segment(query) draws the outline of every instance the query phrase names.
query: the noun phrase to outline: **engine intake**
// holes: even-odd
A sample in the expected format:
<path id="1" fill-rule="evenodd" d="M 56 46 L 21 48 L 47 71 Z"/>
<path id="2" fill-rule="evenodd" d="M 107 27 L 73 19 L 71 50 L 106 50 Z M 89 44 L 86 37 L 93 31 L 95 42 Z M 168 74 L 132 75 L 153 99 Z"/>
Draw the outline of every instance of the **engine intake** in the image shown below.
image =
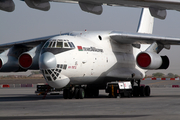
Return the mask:
<path id="1" fill-rule="evenodd" d="M 140 68 L 145 69 L 167 69 L 169 66 L 169 58 L 166 56 L 160 56 L 160 55 L 155 53 L 149 52 L 145 51 L 147 52 L 143 52 L 139 53 L 136 59 L 137 64 Z"/>
<path id="2" fill-rule="evenodd" d="M 19 65 L 23 68 L 27 69 L 28 68 L 32 65 L 32 60 L 33 62 L 31 55 L 27 53 L 22 53 L 24 54 L 20 55 L 19 59 L 18 62 L 19 60 Z"/>
<path id="3" fill-rule="evenodd" d="M 39 70 L 39 56 L 41 48 L 42 47 L 43 43 L 31 49 L 30 51 L 22 53 L 19 57 L 18 60 L 20 67 L 24 69 Z"/>

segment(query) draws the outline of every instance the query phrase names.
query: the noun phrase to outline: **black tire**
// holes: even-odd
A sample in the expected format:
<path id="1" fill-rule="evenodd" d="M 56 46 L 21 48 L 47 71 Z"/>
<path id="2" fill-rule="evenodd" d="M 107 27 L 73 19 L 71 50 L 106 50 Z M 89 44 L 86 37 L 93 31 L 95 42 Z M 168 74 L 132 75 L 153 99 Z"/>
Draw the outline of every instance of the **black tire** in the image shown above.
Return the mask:
<path id="1" fill-rule="evenodd" d="M 138 86 L 134 86 L 133 89 L 133 96 L 135 97 L 139 97 L 139 87 Z"/>
<path id="2" fill-rule="evenodd" d="M 150 93 L 151 91 L 149 86 L 145 86 L 145 96 L 150 96 Z"/>
<path id="3" fill-rule="evenodd" d="M 79 98 L 82 99 L 85 97 L 85 93 L 83 88 L 80 88 L 79 91 Z"/>
<path id="4" fill-rule="evenodd" d="M 63 98 L 66 99 L 68 98 L 68 89 L 64 89 L 63 92 Z"/>
<path id="5" fill-rule="evenodd" d="M 75 88 L 74 93 L 74 97 L 77 99 L 79 99 L 79 88 Z"/>
<path id="6" fill-rule="evenodd" d="M 73 93 L 71 89 L 69 89 L 68 92 L 68 98 L 71 99 L 73 98 Z"/>
<path id="7" fill-rule="evenodd" d="M 143 97 L 145 96 L 145 87 L 144 86 L 140 86 L 140 96 Z"/>

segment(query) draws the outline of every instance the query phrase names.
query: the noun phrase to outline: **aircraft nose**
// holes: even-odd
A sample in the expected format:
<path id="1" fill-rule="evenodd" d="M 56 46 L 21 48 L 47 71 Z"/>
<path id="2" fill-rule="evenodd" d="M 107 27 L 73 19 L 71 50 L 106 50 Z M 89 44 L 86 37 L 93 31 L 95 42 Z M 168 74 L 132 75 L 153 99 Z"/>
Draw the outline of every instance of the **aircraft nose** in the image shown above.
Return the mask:
<path id="1" fill-rule="evenodd" d="M 41 70 L 44 69 L 52 69 L 56 68 L 56 63 L 57 65 L 56 61 L 56 57 L 55 59 L 54 53 L 53 55 L 51 52 L 46 52 L 42 54 L 41 55 L 39 59 L 39 66 Z"/>

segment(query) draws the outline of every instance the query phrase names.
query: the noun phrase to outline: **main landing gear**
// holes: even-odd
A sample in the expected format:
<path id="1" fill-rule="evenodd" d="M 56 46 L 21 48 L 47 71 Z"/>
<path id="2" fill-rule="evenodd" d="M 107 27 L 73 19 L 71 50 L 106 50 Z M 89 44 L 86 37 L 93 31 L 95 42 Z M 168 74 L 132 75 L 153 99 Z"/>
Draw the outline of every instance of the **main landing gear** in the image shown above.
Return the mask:
<path id="1" fill-rule="evenodd" d="M 131 80 L 133 81 L 119 82 L 113 82 L 107 83 L 106 89 L 106 93 L 109 93 L 109 97 L 126 97 L 137 97 L 142 96 L 140 97 L 150 96 L 150 86 L 140 85 L 140 80 Z M 78 99 L 82 99 L 86 97 L 90 97 L 90 98 L 94 97 L 98 97 L 99 95 L 99 89 L 91 87 L 85 86 L 70 86 L 72 87 L 65 88 L 63 91 L 63 98 L 66 99 L 70 99 L 74 98 Z M 134 85 L 135 83 L 136 85 L 136 86 Z"/>
<path id="2" fill-rule="evenodd" d="M 141 96 L 141 97 L 150 96 L 150 93 L 151 91 L 150 91 L 150 87 L 149 86 L 140 85 L 140 80 L 137 80 L 137 81 L 132 81 L 131 83 L 132 83 L 133 86 L 133 95 L 134 97 L 138 97 Z M 133 83 L 135 82 L 135 83 L 137 83 L 138 86 L 134 86 L 134 84 Z M 133 82 L 133 83 L 132 82 Z"/>
<path id="3" fill-rule="evenodd" d="M 99 95 L 99 89 L 92 88 L 94 89 L 87 87 L 89 86 L 85 87 L 77 86 L 79 87 L 73 87 L 65 88 L 63 91 L 63 98 L 66 99 L 70 99 L 74 98 L 78 99 L 82 99 L 86 97 L 98 97 Z"/>
<path id="4" fill-rule="evenodd" d="M 74 98 L 79 99 L 83 99 L 85 96 L 85 92 L 83 88 L 79 88 L 77 87 L 75 88 L 67 88 L 63 90 L 63 98 L 66 99 L 70 99 Z"/>

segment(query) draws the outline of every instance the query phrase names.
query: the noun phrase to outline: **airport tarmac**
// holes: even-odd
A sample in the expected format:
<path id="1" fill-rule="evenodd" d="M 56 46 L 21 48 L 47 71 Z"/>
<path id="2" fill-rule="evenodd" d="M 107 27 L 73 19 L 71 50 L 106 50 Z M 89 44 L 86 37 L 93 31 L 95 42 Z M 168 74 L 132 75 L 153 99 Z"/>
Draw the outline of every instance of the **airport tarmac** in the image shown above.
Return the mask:
<path id="1" fill-rule="evenodd" d="M 42 78 L 38 78 L 38 79 L 36 78 L 32 79 L 28 78 L 30 79 L 26 78 L 28 79 L 1 79 L 0 81 L 0 85 L 3 84 L 33 84 L 44 83 L 45 85 L 46 81 Z M 180 87 L 180 80 L 142 80 L 141 84 L 150 85 L 148 86 L 155 87 L 166 87 L 174 85 L 179 85 Z"/>
<path id="2" fill-rule="evenodd" d="M 58 95 L 47 95 L 46 99 L 42 99 L 42 96 L 35 95 L 34 91 L 37 88 L 4 88 L 0 89 L 0 120 L 57 120 L 61 119 L 68 120 L 73 119 L 82 120 L 86 119 L 87 120 L 120 120 L 118 119 L 125 120 L 156 120 L 165 120 L 180 119 L 180 88 L 151 88 L 151 97 L 142 97 L 122 98 L 116 99 L 118 98 L 108 98 L 106 93 L 101 90 L 99 98 L 72 99 L 63 99 L 62 94 Z"/>

